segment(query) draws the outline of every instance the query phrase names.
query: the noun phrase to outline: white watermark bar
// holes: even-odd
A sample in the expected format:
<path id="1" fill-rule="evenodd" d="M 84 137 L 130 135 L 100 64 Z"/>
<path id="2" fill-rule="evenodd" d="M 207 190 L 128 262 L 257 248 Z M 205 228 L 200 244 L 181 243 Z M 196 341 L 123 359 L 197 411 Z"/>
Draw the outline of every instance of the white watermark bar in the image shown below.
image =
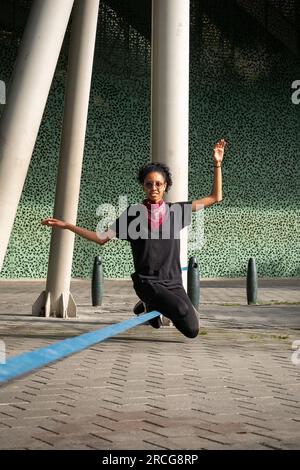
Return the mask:
<path id="1" fill-rule="evenodd" d="M 4 341 L 2 340 L 0 340 L 0 364 L 6 364 L 6 346 Z"/>
<path id="2" fill-rule="evenodd" d="M 291 99 L 293 104 L 298 105 L 300 102 L 300 80 L 296 80 L 292 82 L 291 88 L 295 90 L 292 94 Z"/>
<path id="3" fill-rule="evenodd" d="M 294 340 L 292 344 L 292 349 L 295 351 L 292 353 L 291 360 L 294 365 L 299 365 L 300 363 L 300 340 Z"/>
<path id="4" fill-rule="evenodd" d="M 0 104 L 6 104 L 6 86 L 4 81 L 0 80 Z"/>
<path id="5" fill-rule="evenodd" d="M 180 239 L 180 232 L 185 226 L 189 225 L 188 234 L 189 232 L 188 245 L 189 250 L 199 250 L 205 245 L 204 226 L 204 205 L 199 205 L 194 213 L 190 224 L 188 223 L 191 213 L 191 204 L 186 202 L 182 203 L 173 203 L 170 209 L 167 204 L 164 219 L 160 235 L 158 228 L 154 229 L 148 230 L 148 224 L 147 209 L 143 203 L 129 205 L 127 195 L 121 195 L 119 199 L 118 207 L 108 203 L 99 205 L 96 211 L 96 216 L 101 219 L 97 225 L 96 232 L 99 238 L 105 237 L 108 229 L 118 233 L 118 238 L 125 240 L 135 240 L 139 238 L 146 239 L 157 239 L 161 237 L 163 239 Z M 151 219 L 154 221 L 157 214 L 151 207 Z M 169 215 L 173 214 L 172 219 Z"/>

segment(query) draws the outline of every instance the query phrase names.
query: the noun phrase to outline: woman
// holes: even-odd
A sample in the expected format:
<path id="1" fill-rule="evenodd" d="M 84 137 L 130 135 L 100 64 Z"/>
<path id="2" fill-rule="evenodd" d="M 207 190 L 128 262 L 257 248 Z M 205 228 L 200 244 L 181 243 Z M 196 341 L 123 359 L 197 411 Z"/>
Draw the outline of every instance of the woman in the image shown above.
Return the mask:
<path id="1" fill-rule="evenodd" d="M 138 181 L 142 185 L 146 198 L 142 204 L 130 205 L 110 227 L 104 232 L 98 233 L 84 229 L 54 218 L 43 219 L 42 224 L 69 230 L 87 239 L 103 245 L 116 236 L 121 239 L 125 239 L 130 242 L 134 261 L 135 272 L 131 275 L 136 293 L 141 300 L 134 308 L 136 315 L 145 311 L 157 310 L 172 321 L 175 327 L 187 337 L 193 338 L 197 336 L 199 331 L 199 323 L 197 314 L 183 287 L 182 282 L 180 260 L 180 230 L 191 223 L 191 212 L 209 206 L 222 200 L 222 184 L 221 165 L 224 153 L 225 142 L 223 138 L 215 145 L 213 150 L 214 176 L 212 192 L 206 197 L 189 202 L 165 203 L 163 197 L 172 185 L 172 180 L 170 170 L 166 165 L 159 163 L 150 163 L 141 168 L 138 175 Z M 161 326 L 161 317 L 156 317 L 148 322 L 157 329 Z"/>

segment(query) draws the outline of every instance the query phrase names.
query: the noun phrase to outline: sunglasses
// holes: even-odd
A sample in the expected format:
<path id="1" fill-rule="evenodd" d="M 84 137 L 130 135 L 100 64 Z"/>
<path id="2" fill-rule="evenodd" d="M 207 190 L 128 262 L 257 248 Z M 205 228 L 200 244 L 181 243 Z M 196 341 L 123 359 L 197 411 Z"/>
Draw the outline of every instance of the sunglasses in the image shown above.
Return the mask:
<path id="1" fill-rule="evenodd" d="M 144 185 L 147 189 L 151 189 L 154 186 L 158 189 L 162 188 L 165 184 L 165 183 L 159 181 L 153 182 L 149 182 L 151 181 L 144 183 Z"/>

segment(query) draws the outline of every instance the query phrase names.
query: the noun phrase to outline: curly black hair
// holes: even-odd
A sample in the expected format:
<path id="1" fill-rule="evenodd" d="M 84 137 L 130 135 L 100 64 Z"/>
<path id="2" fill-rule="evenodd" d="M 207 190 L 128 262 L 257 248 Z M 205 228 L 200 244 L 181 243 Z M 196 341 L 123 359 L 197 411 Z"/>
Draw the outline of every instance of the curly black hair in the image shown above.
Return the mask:
<path id="1" fill-rule="evenodd" d="M 159 172 L 164 178 L 166 183 L 167 183 L 166 187 L 166 191 L 167 193 L 173 183 L 172 179 L 172 175 L 168 166 L 162 163 L 158 162 L 153 162 L 146 164 L 139 169 L 138 176 L 138 181 L 142 186 L 144 183 L 145 177 L 151 172 Z"/>

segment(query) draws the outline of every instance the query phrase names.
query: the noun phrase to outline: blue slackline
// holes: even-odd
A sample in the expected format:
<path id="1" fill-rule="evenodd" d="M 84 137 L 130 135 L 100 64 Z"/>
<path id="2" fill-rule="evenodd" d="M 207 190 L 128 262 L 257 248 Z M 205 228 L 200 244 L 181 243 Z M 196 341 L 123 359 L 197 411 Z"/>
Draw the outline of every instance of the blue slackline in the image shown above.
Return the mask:
<path id="1" fill-rule="evenodd" d="M 0 364 L 0 383 L 7 381 L 36 369 L 80 351 L 117 334 L 125 331 L 133 327 L 143 323 L 160 315 L 159 311 L 152 311 L 109 326 L 71 338 L 56 342 L 46 347 L 42 347 L 32 351 L 23 353 L 12 357 L 7 360 L 5 364 Z"/>

